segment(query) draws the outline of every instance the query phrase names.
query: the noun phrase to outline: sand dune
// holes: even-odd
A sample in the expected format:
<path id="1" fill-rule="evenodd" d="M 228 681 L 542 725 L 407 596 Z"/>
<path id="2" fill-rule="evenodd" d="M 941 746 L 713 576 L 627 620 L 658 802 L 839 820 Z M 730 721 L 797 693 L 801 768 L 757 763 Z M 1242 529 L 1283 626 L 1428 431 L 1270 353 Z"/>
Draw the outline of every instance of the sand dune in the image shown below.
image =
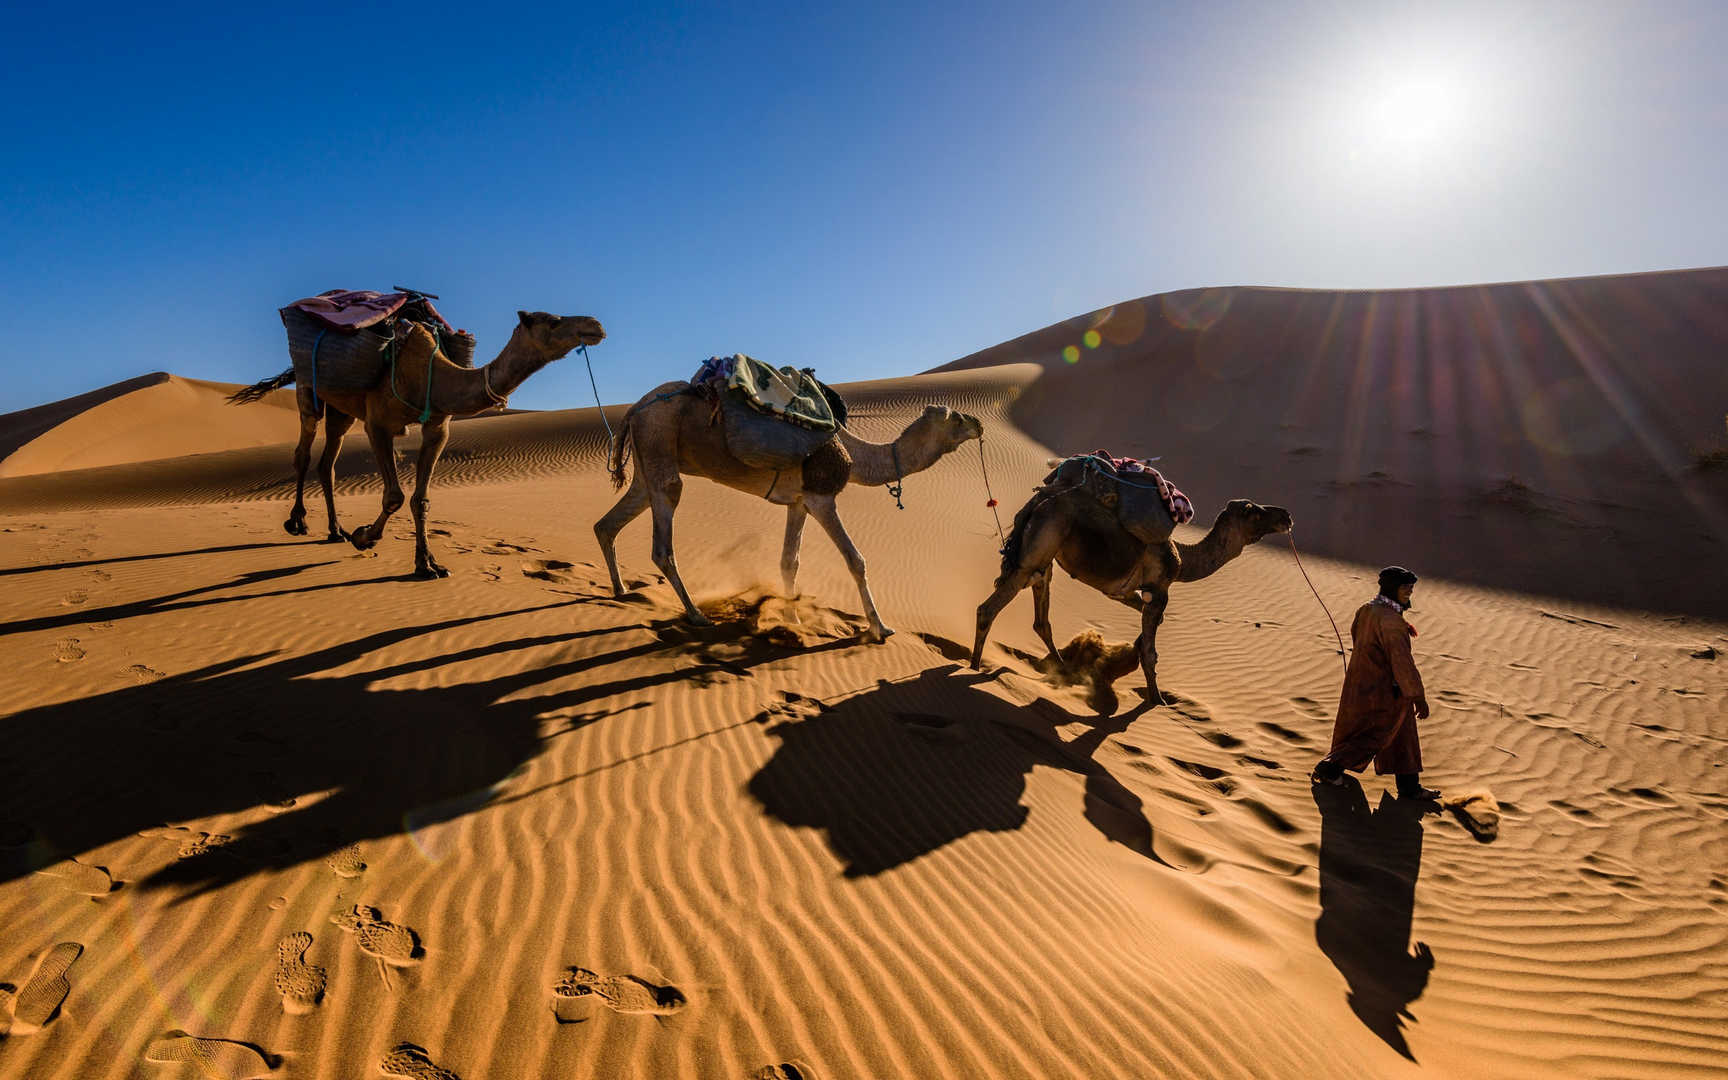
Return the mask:
<path id="1" fill-rule="evenodd" d="M 293 391 L 278 391 L 247 411 L 228 407 L 224 399 L 240 385 L 184 378 L 158 372 L 55 403 L 0 416 L 0 477 L 59 474 L 68 471 L 276 444 L 297 439 L 298 427 Z"/>
<path id="2" fill-rule="evenodd" d="M 782 516 L 765 503 L 696 479 L 687 483 L 675 533 L 683 576 L 718 626 L 694 631 L 650 563 L 645 522 L 619 539 L 629 597 L 611 597 L 590 527 L 614 497 L 601 465 L 606 436 L 594 409 L 477 419 L 458 428 L 432 507 L 433 541 L 452 578 L 414 582 L 406 514 L 371 553 L 286 536 L 287 447 L 255 447 L 0 480 L 6 751 L 0 758 L 0 985 L 0 1075 L 60 1078 L 157 1076 L 660 1077 L 1683 1077 L 1728 1069 L 1728 667 L 1728 623 L 1696 604 L 1609 606 L 1583 578 L 1601 554 L 1573 543 L 1571 577 L 1516 580 L 1503 552 L 1464 560 L 1469 577 L 1425 576 L 1412 619 L 1435 710 L 1424 731 L 1430 783 L 1498 804 L 1495 836 L 1453 812 L 1423 816 L 1370 776 L 1361 789 L 1312 790 L 1305 776 L 1327 740 L 1340 667 L 1331 629 L 1285 548 L 1269 540 L 1204 582 L 1176 587 L 1159 645 L 1170 708 L 1141 710 L 1132 675 L 1110 711 L 1043 676 L 1027 598 L 999 617 L 983 673 L 964 667 L 975 607 L 995 577 L 998 539 L 975 443 L 907 482 L 902 511 L 884 491 L 852 489 L 840 501 L 894 638 L 869 647 L 849 574 L 822 536 L 807 536 L 799 598 L 775 596 Z M 1289 504 L 1309 547 L 1331 536 L 1316 520 L 1340 505 L 1371 521 L 1397 505 L 1370 485 L 1317 491 L 1357 446 L 1397 447 L 1405 419 L 1327 426 L 1292 397 L 1233 397 L 1230 422 L 1154 434 L 1194 412 L 1121 392 L 1133 357 L 1071 365 L 1024 362 L 847 386 L 859 431 L 885 439 L 936 400 L 984 418 L 983 452 L 1006 522 L 1057 448 L 1157 449 L 1208 520 L 1229 493 Z M 1057 636 L 1133 637 L 1133 613 L 1060 576 L 1052 600 Z M 1340 619 L 1371 592 L 1378 546 L 1356 562 L 1311 554 L 1308 572 Z M 349 522 L 374 515 L 379 487 L 362 446 L 343 455 L 338 510 Z M 1663 550 L 1666 502 L 1606 527 L 1616 545 Z M 1385 461 L 1409 477 L 1454 476 L 1439 452 Z M 1261 451 L 1300 438 L 1315 454 L 1241 455 L 1234 430 L 1246 424 Z M 1652 566 L 1639 580 L 1658 592 L 1688 571 Z M 1344 380 L 1326 354 L 1306 367 L 1318 386 Z M 1227 317 L 1279 300 L 1238 293 Z M 1623 446 L 1627 475 L 1658 490 Z"/>
<path id="3" fill-rule="evenodd" d="M 1239 495 L 1288 506 L 1298 516 L 1300 542 L 1322 553 L 1367 562 L 1402 561 L 1454 579 L 1635 607 L 1728 617 L 1728 576 L 1701 582 L 1691 569 L 1720 558 L 1728 535 L 1728 364 L 1728 267 L 1670 273 L 1389 292 L 1336 292 L 1254 288 L 1191 290 L 1128 301 L 1021 337 L 947 365 L 945 371 L 1033 361 L 1044 371 L 1012 414 L 1027 433 L 1063 453 L 1096 449 L 1163 457 L 1162 466 L 1183 490 L 1209 506 Z M 1121 399 L 1120 407 L 1097 409 L 1103 386 Z"/>

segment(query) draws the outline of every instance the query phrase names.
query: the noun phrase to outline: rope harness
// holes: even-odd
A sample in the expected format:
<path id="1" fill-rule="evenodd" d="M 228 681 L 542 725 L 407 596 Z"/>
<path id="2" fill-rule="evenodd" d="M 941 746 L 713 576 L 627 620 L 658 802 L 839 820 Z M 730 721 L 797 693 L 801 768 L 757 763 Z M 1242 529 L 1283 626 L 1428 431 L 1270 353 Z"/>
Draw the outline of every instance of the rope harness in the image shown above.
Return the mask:
<path id="1" fill-rule="evenodd" d="M 989 480 L 983 445 L 983 437 L 981 433 L 978 440 L 979 447 L 981 470 L 987 495 L 987 501 L 986 506 L 992 510 L 999 536 L 999 544 L 1005 547 L 1005 537 L 997 510 L 998 502 L 993 494 Z"/>
<path id="2" fill-rule="evenodd" d="M 886 485 L 887 491 L 896 501 L 897 509 L 905 510 L 901 497 L 903 489 L 904 473 L 898 454 L 897 443 L 890 443 L 890 447 L 895 469 L 896 478 L 895 482 Z"/>
<path id="3" fill-rule="evenodd" d="M 579 344 L 577 348 L 583 356 L 586 365 L 595 399 L 597 408 L 608 436 L 608 449 L 609 453 L 615 441 L 615 437 L 601 404 L 591 362 L 585 344 Z M 661 395 L 663 400 L 666 395 Z"/>
<path id="4" fill-rule="evenodd" d="M 1294 539 L 1293 526 L 1289 534 L 1290 548 L 1294 557 L 1299 570 L 1325 613 L 1334 630 L 1338 645 L 1339 654 L 1347 676 L 1348 663 L 1340 632 L 1335 621 L 1302 564 Z"/>
<path id="5" fill-rule="evenodd" d="M 442 354 L 435 333 L 433 339 L 433 350 L 428 359 L 426 373 L 426 396 L 417 423 L 426 424 L 432 416 L 430 404 L 433 376 L 433 362 Z M 390 383 L 392 392 L 398 401 L 411 409 L 415 406 L 400 395 L 396 382 L 397 340 L 393 326 L 392 336 L 386 346 L 390 362 Z"/>

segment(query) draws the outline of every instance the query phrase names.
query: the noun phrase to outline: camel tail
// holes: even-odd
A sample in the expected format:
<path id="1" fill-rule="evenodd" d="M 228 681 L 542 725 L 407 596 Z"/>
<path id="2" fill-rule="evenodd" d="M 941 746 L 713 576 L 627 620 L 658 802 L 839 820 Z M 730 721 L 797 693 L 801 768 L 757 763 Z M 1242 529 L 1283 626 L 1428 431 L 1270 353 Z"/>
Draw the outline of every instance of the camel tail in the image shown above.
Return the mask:
<path id="1" fill-rule="evenodd" d="M 632 407 L 622 420 L 609 448 L 608 461 L 608 471 L 615 489 L 622 488 L 626 482 L 626 473 L 631 443 L 631 429 L 636 407 Z"/>
<path id="2" fill-rule="evenodd" d="M 999 587 L 1008 576 L 1018 570 L 1025 531 L 1034 510 L 1042 501 L 1041 495 L 1037 495 L 1028 500 L 1016 514 L 1001 551 L 1001 573 L 995 584 Z"/>
<path id="3" fill-rule="evenodd" d="M 276 376 L 265 379 L 243 388 L 227 398 L 228 403 L 235 405 L 245 405 L 261 400 L 272 392 L 295 383 L 295 374 L 292 367 Z"/>

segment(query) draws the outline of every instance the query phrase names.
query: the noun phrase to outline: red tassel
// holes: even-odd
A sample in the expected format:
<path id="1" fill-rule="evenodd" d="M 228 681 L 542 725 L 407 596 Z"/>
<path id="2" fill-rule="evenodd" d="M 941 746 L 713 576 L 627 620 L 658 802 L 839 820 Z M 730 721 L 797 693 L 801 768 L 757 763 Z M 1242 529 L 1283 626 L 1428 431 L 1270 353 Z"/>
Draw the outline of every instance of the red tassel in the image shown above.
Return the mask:
<path id="1" fill-rule="evenodd" d="M 994 508 L 998 505 L 998 501 L 993 498 L 987 501 L 987 508 Z"/>

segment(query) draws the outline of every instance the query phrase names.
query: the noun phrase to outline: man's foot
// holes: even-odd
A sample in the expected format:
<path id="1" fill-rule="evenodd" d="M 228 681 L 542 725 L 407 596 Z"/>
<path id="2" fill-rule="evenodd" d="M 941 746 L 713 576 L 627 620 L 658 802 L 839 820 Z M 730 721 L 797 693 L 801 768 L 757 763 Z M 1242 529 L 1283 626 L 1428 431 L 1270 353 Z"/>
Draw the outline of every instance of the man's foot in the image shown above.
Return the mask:
<path id="1" fill-rule="evenodd" d="M 1398 797 L 1402 799 L 1433 800 L 1439 800 L 1441 796 L 1440 790 L 1424 787 L 1418 784 L 1410 786 L 1400 786 L 1398 790 Z"/>
<path id="2" fill-rule="evenodd" d="M 1329 775 L 1317 770 L 1311 773 L 1311 784 L 1325 784 L 1342 788 L 1346 784 L 1343 774 Z"/>

